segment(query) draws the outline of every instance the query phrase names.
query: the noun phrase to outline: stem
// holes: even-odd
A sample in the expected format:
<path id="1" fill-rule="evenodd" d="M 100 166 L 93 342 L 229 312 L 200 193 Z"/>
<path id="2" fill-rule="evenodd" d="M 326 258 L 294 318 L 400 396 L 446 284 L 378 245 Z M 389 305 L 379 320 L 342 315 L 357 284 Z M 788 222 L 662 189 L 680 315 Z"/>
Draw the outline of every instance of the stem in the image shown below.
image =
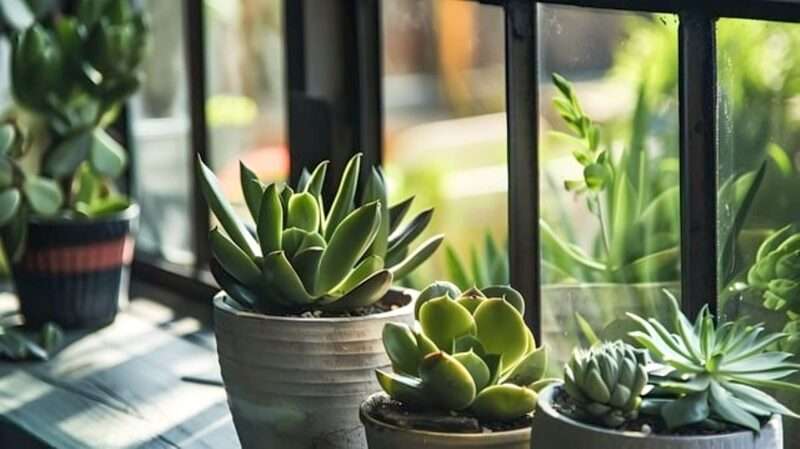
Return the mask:
<path id="1" fill-rule="evenodd" d="M 599 198 L 599 195 L 595 194 L 593 197 L 595 204 L 599 221 L 604 248 L 606 252 L 606 263 L 607 269 L 611 270 L 610 261 L 610 252 L 609 237 L 607 233 L 607 227 L 605 224 L 604 216 L 602 210 L 602 204 Z"/>

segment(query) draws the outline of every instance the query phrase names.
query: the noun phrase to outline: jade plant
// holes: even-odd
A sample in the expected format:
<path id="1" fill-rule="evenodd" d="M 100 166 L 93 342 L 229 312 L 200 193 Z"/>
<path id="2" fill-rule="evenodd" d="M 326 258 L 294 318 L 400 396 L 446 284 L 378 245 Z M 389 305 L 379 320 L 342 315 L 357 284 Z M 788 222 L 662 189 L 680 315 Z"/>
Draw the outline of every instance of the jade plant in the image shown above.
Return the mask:
<path id="1" fill-rule="evenodd" d="M 115 192 L 112 180 L 122 174 L 127 161 L 126 151 L 104 130 L 116 119 L 122 103 L 139 87 L 141 75 L 140 66 L 146 49 L 148 33 L 145 19 L 141 12 L 134 11 L 129 0 L 83 0 L 78 3 L 75 15 L 60 14 L 51 21 L 39 21 L 14 34 L 11 43 L 11 89 L 16 105 L 24 112 L 19 114 L 40 143 L 41 169 L 44 175 L 58 180 L 65 215 L 95 217 L 119 211 L 129 206 L 128 199 Z"/>
<path id="2" fill-rule="evenodd" d="M 532 334 L 523 321 L 524 302 L 520 294 L 510 287 L 498 286 L 480 290 L 475 287 L 463 292 L 450 282 L 436 282 L 422 291 L 418 300 L 416 314 L 421 332 L 404 324 L 390 323 L 385 326 L 383 333 L 384 346 L 393 366 L 393 372 L 378 370 L 377 377 L 384 391 L 392 398 L 412 409 L 428 409 L 469 414 L 486 421 L 507 421 L 522 417 L 534 411 L 538 391 L 553 380 L 544 378 L 548 357 L 546 347 L 537 347 Z"/>
<path id="3" fill-rule="evenodd" d="M 642 396 L 650 390 L 648 373 L 649 357 L 646 351 L 639 350 L 617 339 L 614 343 L 605 342 L 588 349 L 576 349 L 565 368 L 564 381 L 564 389 L 576 404 L 582 415 L 588 420 L 610 428 L 616 428 L 628 421 L 637 418 L 643 401 Z"/>
<path id="4" fill-rule="evenodd" d="M 762 291 L 764 307 L 770 310 L 787 314 L 787 323 L 783 331 L 790 335 L 782 344 L 783 349 L 796 354 L 800 351 L 800 234 L 794 232 L 793 226 L 789 225 L 777 231 L 768 237 L 758 249 L 755 262 L 749 271 L 747 277 L 748 286 Z"/>
<path id="5" fill-rule="evenodd" d="M 664 365 L 665 370 L 651 376 L 652 391 L 645 402 L 648 410 L 657 411 L 669 429 L 676 429 L 690 425 L 718 429 L 728 425 L 759 431 L 764 420 L 775 414 L 799 417 L 763 390 L 784 390 L 800 392 L 800 385 L 781 380 L 800 370 L 800 365 L 787 361 L 793 354 L 771 350 L 774 345 L 787 337 L 782 333 L 767 333 L 762 325 L 750 326 L 741 321 L 730 322 L 717 326 L 708 306 L 704 308 L 693 323 L 680 311 L 677 300 L 671 296 L 671 331 L 654 319 L 647 319 L 631 314 L 642 330 L 631 333 L 632 337 L 647 349 L 655 361 Z"/>
<path id="6" fill-rule="evenodd" d="M 221 226 L 210 231 L 210 242 L 213 255 L 212 272 L 220 285 L 240 308 L 265 313 L 292 313 L 316 310 L 327 312 L 346 312 L 372 305 L 384 296 L 394 280 L 403 278 L 431 256 L 441 244 L 444 236 L 436 235 L 413 249 L 409 246 L 426 228 L 432 216 L 432 209 L 425 210 L 404 224 L 404 219 L 410 208 L 413 197 L 390 207 L 387 203 L 386 183 L 380 169 L 374 168 L 357 197 L 361 158 L 360 153 L 349 160 L 342 174 L 338 189 L 330 207 L 325 207 L 322 192 L 329 162 L 322 162 L 311 173 L 304 171 L 296 187 L 275 183 L 264 185 L 251 170 L 241 164 L 241 185 L 247 207 L 255 223 L 256 231 L 251 233 L 223 195 L 217 179 L 211 170 L 198 158 L 197 165 L 205 198 Z"/>

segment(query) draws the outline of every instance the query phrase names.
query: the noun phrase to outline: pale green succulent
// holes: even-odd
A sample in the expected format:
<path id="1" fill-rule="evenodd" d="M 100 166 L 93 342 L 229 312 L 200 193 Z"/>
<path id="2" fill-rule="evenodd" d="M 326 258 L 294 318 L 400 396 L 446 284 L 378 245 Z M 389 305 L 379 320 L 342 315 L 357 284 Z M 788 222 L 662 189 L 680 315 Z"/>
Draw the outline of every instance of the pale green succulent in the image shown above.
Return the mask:
<path id="1" fill-rule="evenodd" d="M 769 350 L 773 345 L 786 338 L 786 334 L 768 334 L 762 325 L 750 326 L 741 321 L 729 322 L 717 327 L 713 317 L 706 306 L 693 324 L 681 312 L 676 299 L 667 292 L 671 302 L 672 332 L 655 319 L 646 319 L 629 314 L 641 327 L 642 331 L 632 332 L 631 336 L 648 349 L 654 359 L 666 366 L 663 372 L 651 375 L 651 383 L 656 387 L 646 400 L 648 410 L 658 410 L 668 428 L 675 429 L 690 425 L 698 425 L 719 428 L 719 423 L 726 423 L 756 431 L 760 430 L 762 421 L 774 414 L 799 417 L 761 389 L 800 391 L 800 385 L 780 380 L 798 371 L 800 365 L 787 361 L 793 354 Z"/>
<path id="2" fill-rule="evenodd" d="M 241 184 L 247 206 L 256 224 L 255 237 L 250 233 L 223 195 L 213 172 L 198 159 L 197 166 L 204 194 L 222 229 L 211 229 L 210 240 L 213 255 L 212 272 L 223 289 L 242 308 L 267 313 L 319 310 L 334 312 L 349 311 L 371 305 L 384 296 L 394 280 L 401 279 L 430 257 L 442 242 L 443 235 L 434 236 L 412 251 L 409 247 L 431 221 L 432 209 L 423 211 L 406 224 L 401 224 L 411 205 L 412 197 L 392 207 L 387 206 L 385 181 L 380 170 L 374 169 L 361 191 L 360 198 L 356 200 L 361 157 L 359 153 L 349 161 L 342 175 L 338 190 L 330 208 L 324 207 L 321 194 L 329 162 L 320 163 L 312 173 L 304 172 L 295 189 L 276 183 L 265 185 L 245 166 L 241 164 Z"/>
<path id="3" fill-rule="evenodd" d="M 393 373 L 377 370 L 377 377 L 383 389 L 388 395 L 412 408 L 417 408 L 470 413 L 485 421 L 504 421 L 516 419 L 532 412 L 535 406 L 538 391 L 554 380 L 544 378 L 548 356 L 546 347 L 537 347 L 532 334 L 523 321 L 524 300 L 516 290 L 505 286 L 490 287 L 482 291 L 475 288 L 462 292 L 450 282 L 436 282 L 421 292 L 416 312 L 421 332 L 403 324 L 388 323 L 383 330 L 383 342 L 394 369 Z"/>
<path id="4" fill-rule="evenodd" d="M 649 390 L 647 367 L 650 359 L 645 351 L 638 350 L 622 341 L 615 341 L 596 345 L 589 349 L 575 349 L 571 359 L 565 367 L 564 388 L 567 393 L 577 405 L 582 414 L 591 421 L 612 428 L 619 427 L 627 421 L 637 418 L 643 400 L 642 396 Z"/>

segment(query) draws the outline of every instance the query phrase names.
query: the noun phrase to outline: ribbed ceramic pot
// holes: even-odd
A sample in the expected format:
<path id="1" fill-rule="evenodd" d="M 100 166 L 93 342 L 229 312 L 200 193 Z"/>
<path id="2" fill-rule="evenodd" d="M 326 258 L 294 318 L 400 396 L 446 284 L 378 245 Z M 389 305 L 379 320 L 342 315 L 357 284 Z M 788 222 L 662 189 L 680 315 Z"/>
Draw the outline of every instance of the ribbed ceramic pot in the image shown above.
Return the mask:
<path id="1" fill-rule="evenodd" d="M 531 439 L 531 449 L 570 449 L 574 448 L 609 449 L 783 449 L 782 417 L 776 415 L 770 419 L 758 434 L 748 431 L 743 431 L 726 434 L 702 436 L 649 436 L 636 432 L 620 432 L 587 425 L 571 419 L 559 413 L 552 405 L 557 386 L 550 386 L 540 393 L 532 427 L 536 430 Z"/>
<path id="2" fill-rule="evenodd" d="M 359 411 L 359 416 L 366 430 L 368 449 L 399 449 L 403 448 L 416 449 L 445 449 L 468 448 L 495 449 L 530 449 L 531 430 L 527 428 L 508 431 L 488 433 L 448 433 L 406 429 L 385 423 L 374 418 L 371 413 L 372 405 L 377 402 L 371 399 L 383 394 L 378 393 L 363 403 Z"/>
<path id="3" fill-rule="evenodd" d="M 34 218 L 29 221 L 25 250 L 21 260 L 12 265 L 13 277 L 20 304 L 20 309 L 27 325 L 37 327 L 50 320 L 66 328 L 95 328 L 110 324 L 116 316 L 120 302 L 127 299 L 131 263 L 134 249 L 134 237 L 139 215 L 139 206 L 133 205 L 120 213 L 92 220 L 82 220 L 58 218 Z"/>
<path id="4" fill-rule="evenodd" d="M 363 399 L 380 390 L 375 374 L 376 368 L 386 368 L 391 365 L 382 345 L 382 331 L 385 324 L 392 321 L 413 325 L 413 301 L 418 293 L 411 290 L 391 289 L 385 300 L 404 305 L 394 310 L 369 316 L 348 318 L 305 318 L 270 316 L 237 311 L 224 302 L 225 295 L 222 291 L 215 299 L 215 328 L 220 366 L 235 426 L 243 449 L 361 449 L 366 447 L 363 427 L 358 418 L 358 410 Z"/>

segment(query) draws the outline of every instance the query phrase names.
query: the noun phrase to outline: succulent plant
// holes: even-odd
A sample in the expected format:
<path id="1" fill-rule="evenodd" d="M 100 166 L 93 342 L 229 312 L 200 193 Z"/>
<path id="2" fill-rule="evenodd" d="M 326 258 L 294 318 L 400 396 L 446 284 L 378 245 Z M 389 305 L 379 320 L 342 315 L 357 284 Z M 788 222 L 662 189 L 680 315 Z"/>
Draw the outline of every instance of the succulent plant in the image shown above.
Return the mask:
<path id="1" fill-rule="evenodd" d="M 17 160 L 24 155 L 28 147 L 28 142 L 21 128 L 12 121 L 0 123 L 0 232 L 5 249 L 9 258 L 18 259 L 22 252 L 26 228 L 27 215 L 54 215 L 59 209 L 63 200 L 60 189 L 54 181 L 25 172 Z"/>
<path id="2" fill-rule="evenodd" d="M 204 194 L 222 229 L 212 229 L 210 239 L 213 256 L 212 271 L 220 285 L 240 307 L 266 313 L 314 310 L 347 311 L 371 305 L 384 296 L 394 280 L 403 278 L 433 254 L 444 239 L 440 234 L 431 238 L 412 251 L 409 246 L 424 230 L 430 221 L 433 209 L 423 211 L 407 223 L 402 223 L 412 203 L 413 197 L 391 207 L 387 206 L 385 182 L 380 169 L 373 169 L 356 202 L 356 194 L 361 158 L 359 154 L 351 158 L 345 168 L 333 202 L 327 210 L 323 204 L 322 191 L 328 163 L 322 162 L 310 174 L 305 170 L 295 189 L 275 183 L 264 186 L 250 169 L 241 164 L 241 184 L 246 204 L 256 224 L 255 238 L 247 229 L 223 195 L 213 172 L 198 158 L 197 165 Z"/>
<path id="3" fill-rule="evenodd" d="M 11 54 L 11 88 L 16 104 L 32 116 L 32 121 L 45 123 L 39 132 L 47 136 L 39 140 L 45 144 L 41 166 L 44 174 L 60 181 L 66 206 L 79 215 L 96 216 L 121 210 L 128 206 L 128 201 L 114 191 L 110 179 L 120 176 L 127 162 L 126 152 L 104 130 L 115 118 L 122 102 L 139 87 L 141 74 L 140 66 L 147 44 L 147 26 L 143 15 L 133 10 L 130 0 L 81 0 L 75 15 L 59 14 L 52 23 L 48 21 L 37 22 L 13 35 Z"/>
<path id="4" fill-rule="evenodd" d="M 651 382 L 655 387 L 652 393 L 653 398 L 647 397 L 648 409 L 658 410 L 668 428 L 674 429 L 694 424 L 718 427 L 721 422 L 756 431 L 760 430 L 762 420 L 774 414 L 799 417 L 761 389 L 800 391 L 800 385 L 781 380 L 798 371 L 800 365 L 786 362 L 793 354 L 769 350 L 773 345 L 787 337 L 784 333 L 768 334 L 762 325 L 750 326 L 741 321 L 729 322 L 717 327 L 708 307 L 703 309 L 694 324 L 680 311 L 677 300 L 667 292 L 671 302 L 671 325 L 675 332 L 670 331 L 655 319 L 647 319 L 629 314 L 643 329 L 629 334 L 650 351 L 652 357 L 665 365 L 665 370 L 657 375 L 651 375 Z"/>
<path id="5" fill-rule="evenodd" d="M 391 323 L 386 325 L 383 332 L 383 342 L 395 372 L 377 371 L 378 380 L 385 392 L 394 399 L 414 408 L 433 409 L 471 413 L 485 421 L 506 421 L 521 417 L 533 411 L 539 390 L 553 380 L 544 378 L 548 356 L 546 347 L 537 348 L 532 334 L 523 321 L 524 300 L 516 290 L 505 286 L 496 286 L 480 290 L 473 288 L 462 293 L 456 286 L 448 282 L 436 282 L 421 292 L 416 312 L 421 332 L 416 331 L 407 325 Z"/>
<path id="6" fill-rule="evenodd" d="M 648 371 L 649 357 L 646 351 L 639 350 L 619 340 L 614 342 L 607 342 L 596 345 L 589 349 L 576 349 L 565 368 L 564 381 L 564 389 L 577 405 L 579 409 L 589 420 L 611 428 L 619 427 L 629 420 L 636 419 L 643 400 L 642 396 L 649 390 L 648 379 Z"/>

